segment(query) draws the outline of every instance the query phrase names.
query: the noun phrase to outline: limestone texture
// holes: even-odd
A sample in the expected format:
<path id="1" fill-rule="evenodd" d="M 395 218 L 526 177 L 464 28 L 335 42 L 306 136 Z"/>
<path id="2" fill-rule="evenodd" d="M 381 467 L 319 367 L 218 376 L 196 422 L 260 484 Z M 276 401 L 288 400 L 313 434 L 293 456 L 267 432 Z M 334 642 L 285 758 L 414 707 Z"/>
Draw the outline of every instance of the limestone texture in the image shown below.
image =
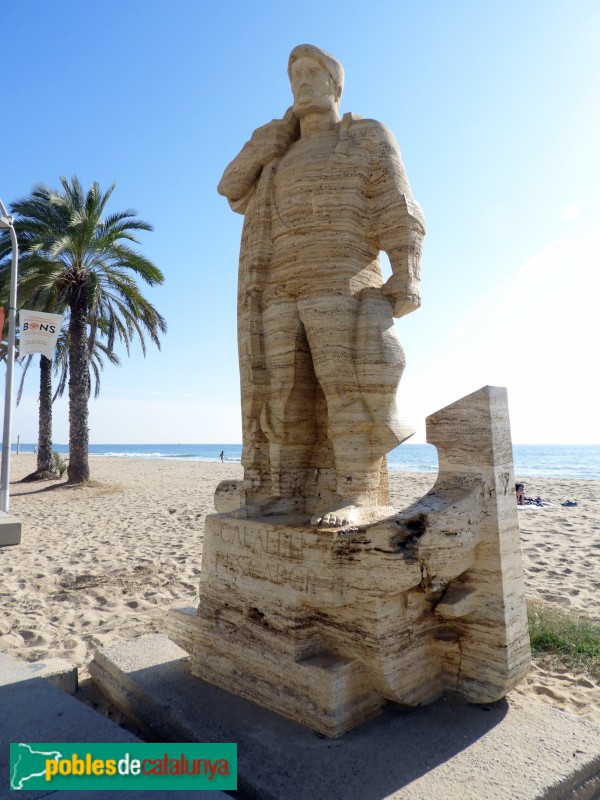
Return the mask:
<path id="1" fill-rule="evenodd" d="M 488 703 L 500 699 L 528 673 L 530 657 L 506 389 L 486 387 L 427 418 L 428 440 L 438 448 L 440 471 L 433 489 L 412 506 L 372 524 L 326 527 L 312 526 L 307 515 L 244 519 L 224 512 L 206 518 L 198 614 L 172 612 L 169 635 L 191 654 L 191 671 L 197 676 L 334 738 L 378 713 L 389 700 L 409 707 L 430 703 L 447 690 L 457 691 L 472 703 Z"/>
<path id="2" fill-rule="evenodd" d="M 383 123 L 338 112 L 344 77 L 342 65 L 332 56 L 308 44 L 293 49 L 288 68 L 294 101 L 283 117 L 259 127 L 225 171 L 218 188 L 234 210 L 245 215 L 240 252 L 238 287 L 238 326 L 242 408 L 244 480 L 236 492 L 228 482 L 218 493 L 217 508 L 245 518 L 308 511 L 315 526 L 366 520 L 377 509 L 389 503 L 385 454 L 415 432 L 399 415 L 394 398 L 406 361 L 392 321 L 418 308 L 422 237 L 426 231 L 422 212 L 412 195 L 397 143 Z M 387 252 L 394 274 L 384 283 L 379 260 L 380 251 Z"/>
<path id="3" fill-rule="evenodd" d="M 396 391 L 406 361 L 392 321 L 418 308 L 423 216 L 411 193 L 395 138 L 381 123 L 338 112 L 345 73 L 336 58 L 308 44 L 293 49 L 288 67 L 294 103 L 283 116 L 260 127 L 226 169 L 218 189 L 245 218 L 241 244 L 238 289 L 238 323 L 243 429 L 243 480 L 222 482 L 215 495 L 216 514 L 206 518 L 198 612 L 171 614 L 171 637 L 191 655 L 191 674 L 335 738 L 375 715 L 390 701 L 410 706 L 431 703 L 446 690 L 457 690 L 469 701 L 487 703 L 501 698 L 526 674 L 530 659 L 506 391 L 488 386 L 428 418 L 428 439 L 438 447 L 441 471 L 431 493 L 398 514 L 389 504 L 386 453 L 414 433 L 395 408 Z M 393 275 L 384 283 L 379 260 L 380 251 L 388 253 Z"/>

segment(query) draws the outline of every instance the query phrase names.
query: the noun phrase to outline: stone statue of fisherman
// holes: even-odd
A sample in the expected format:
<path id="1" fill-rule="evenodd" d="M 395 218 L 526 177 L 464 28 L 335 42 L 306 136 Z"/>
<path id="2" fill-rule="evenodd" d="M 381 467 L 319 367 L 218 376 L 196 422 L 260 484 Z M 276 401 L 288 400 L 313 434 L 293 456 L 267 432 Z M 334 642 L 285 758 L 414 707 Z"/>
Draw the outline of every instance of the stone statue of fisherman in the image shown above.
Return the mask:
<path id="1" fill-rule="evenodd" d="M 389 502 L 385 454 L 415 432 L 398 417 L 395 399 L 405 360 L 392 320 L 418 309 L 421 248 L 425 227 L 421 209 L 412 196 L 397 143 L 387 127 L 376 121 L 338 112 L 345 75 L 342 66 L 331 54 L 309 44 L 293 48 L 287 65 L 294 101 L 284 116 L 258 128 L 225 171 L 218 188 L 234 210 L 245 215 L 240 256 L 238 299 L 239 350 L 242 394 L 244 479 L 238 516 L 310 515 L 313 525 L 357 525 L 374 518 Z M 388 253 L 393 275 L 384 283 L 379 262 L 380 250 Z"/>

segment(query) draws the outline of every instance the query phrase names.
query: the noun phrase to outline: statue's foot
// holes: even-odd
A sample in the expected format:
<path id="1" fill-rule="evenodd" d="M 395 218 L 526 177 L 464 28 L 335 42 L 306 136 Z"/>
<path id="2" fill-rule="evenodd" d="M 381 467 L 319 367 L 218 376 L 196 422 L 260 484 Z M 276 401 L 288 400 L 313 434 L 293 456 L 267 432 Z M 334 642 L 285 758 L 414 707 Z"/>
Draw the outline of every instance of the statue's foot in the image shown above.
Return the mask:
<path id="1" fill-rule="evenodd" d="M 361 509 L 354 505 L 348 505 L 334 510 L 319 514 L 314 515 L 311 519 L 311 525 L 322 527 L 339 527 L 358 524 L 361 522 Z"/>
<path id="2" fill-rule="evenodd" d="M 237 519 L 246 519 L 251 518 L 256 516 L 260 516 L 260 504 L 249 503 L 242 506 L 234 510 L 229 512 L 230 516 Z"/>

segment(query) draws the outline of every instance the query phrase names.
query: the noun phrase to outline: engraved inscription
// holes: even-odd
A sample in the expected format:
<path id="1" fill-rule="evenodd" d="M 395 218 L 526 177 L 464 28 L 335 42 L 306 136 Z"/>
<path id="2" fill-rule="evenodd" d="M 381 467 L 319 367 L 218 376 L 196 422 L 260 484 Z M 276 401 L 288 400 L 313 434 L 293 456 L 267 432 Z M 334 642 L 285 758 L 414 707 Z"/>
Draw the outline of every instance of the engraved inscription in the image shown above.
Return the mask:
<path id="1" fill-rule="evenodd" d="M 223 578 L 246 577 L 279 586 L 286 586 L 298 592 L 309 594 L 335 590 L 336 594 L 344 591 L 346 587 L 345 581 L 323 569 L 323 560 L 315 557 L 315 551 L 331 550 L 332 542 L 328 537 L 296 529 L 274 528 L 250 524 L 237 520 L 233 522 L 222 522 L 214 531 L 216 536 L 211 547 L 205 547 L 205 557 L 210 557 L 215 574 Z"/>
<path id="2" fill-rule="evenodd" d="M 298 561 L 302 559 L 303 549 L 303 538 L 301 533 L 294 531 L 263 529 L 241 524 L 223 524 L 219 531 L 223 544 L 232 545 L 248 550 L 254 554 L 260 554 Z"/>
<path id="3" fill-rule="evenodd" d="M 296 591 L 311 594 L 328 587 L 324 585 L 330 583 L 313 571 L 298 564 L 289 564 L 275 560 L 267 560 L 237 553 L 217 553 L 215 557 L 215 571 L 217 575 L 221 576 L 234 574 L 269 582 L 278 585 L 286 585 Z"/>

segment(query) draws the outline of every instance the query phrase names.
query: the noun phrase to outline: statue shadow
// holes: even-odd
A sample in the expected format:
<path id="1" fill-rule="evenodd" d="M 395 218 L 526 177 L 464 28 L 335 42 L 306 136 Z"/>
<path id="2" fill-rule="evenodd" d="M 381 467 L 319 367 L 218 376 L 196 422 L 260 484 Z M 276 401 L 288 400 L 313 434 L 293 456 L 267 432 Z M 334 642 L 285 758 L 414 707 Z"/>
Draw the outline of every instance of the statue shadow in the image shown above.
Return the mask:
<path id="1" fill-rule="evenodd" d="M 457 695 L 448 694 L 430 706 L 412 709 L 389 704 L 379 716 L 337 739 L 330 740 L 286 721 L 286 726 L 271 721 L 271 736 L 262 737 L 261 747 L 239 747 L 241 799 L 249 796 L 243 791 L 246 774 L 255 783 L 257 762 L 267 761 L 269 769 L 288 785 L 279 795 L 304 800 L 323 798 L 330 800 L 345 800 L 352 795 L 365 800 L 381 800 L 391 796 L 466 751 L 499 724 L 507 714 L 509 707 L 505 699 L 489 705 L 469 705 Z"/>

